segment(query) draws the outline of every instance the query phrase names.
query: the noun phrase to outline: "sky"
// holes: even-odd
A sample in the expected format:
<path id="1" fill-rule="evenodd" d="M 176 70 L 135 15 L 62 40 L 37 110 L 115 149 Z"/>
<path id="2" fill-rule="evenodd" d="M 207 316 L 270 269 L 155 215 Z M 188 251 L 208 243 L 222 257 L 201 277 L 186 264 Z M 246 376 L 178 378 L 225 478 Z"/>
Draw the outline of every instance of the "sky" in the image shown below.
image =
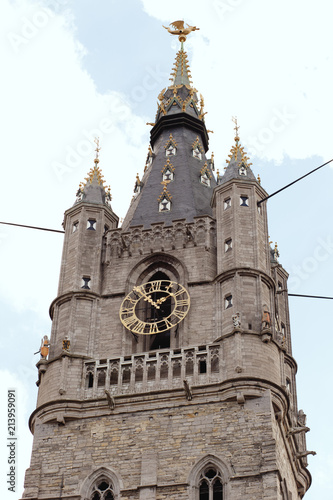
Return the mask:
<path id="1" fill-rule="evenodd" d="M 1 150 L 0 221 L 62 230 L 63 212 L 74 204 L 76 189 L 93 165 L 95 135 L 101 139 L 100 166 L 112 193 L 112 208 L 120 218 L 124 217 L 132 197 L 136 174 L 142 175 L 149 143 L 150 122 L 154 121 L 158 94 L 168 83 L 179 42 L 162 27 L 180 18 L 200 28 L 186 42 L 194 85 L 205 99 L 206 125 L 210 131 L 210 152 L 214 152 L 216 168 L 222 172 L 234 138 L 232 117 L 237 115 L 241 142 L 251 158 L 255 175 L 260 175 L 263 188 L 271 193 L 333 158 L 332 137 L 333 40 L 331 35 L 332 3 L 328 0 L 279 0 L 167 0 L 97 0 L 0 0 L 0 20 L 2 75 L 0 82 L 0 126 Z M 0 283 L 1 355 L 0 424 L 0 493 L 3 500 L 15 500 L 22 496 L 24 472 L 29 465 L 32 441 L 27 421 L 35 407 L 38 352 L 42 336 L 50 334 L 49 306 L 57 293 L 63 238 L 61 234 L 0 225 L 1 278 Z M 330 217 L 333 180 L 332 163 L 267 201 L 271 242 L 278 244 L 280 263 L 289 272 L 289 293 L 333 296 L 331 281 L 333 270 L 333 231 Z M 333 434 L 329 419 L 333 409 L 331 397 L 332 367 L 331 300 L 290 297 L 290 307 L 293 354 L 298 364 L 297 385 L 299 406 L 307 415 L 307 448 L 318 453 L 308 458 L 313 483 L 305 498 L 309 500 L 332 500 L 333 482 Z M 7 491 L 5 474 L 8 470 L 6 445 L 7 393 L 8 389 L 16 389 L 18 482 L 16 493 Z"/>

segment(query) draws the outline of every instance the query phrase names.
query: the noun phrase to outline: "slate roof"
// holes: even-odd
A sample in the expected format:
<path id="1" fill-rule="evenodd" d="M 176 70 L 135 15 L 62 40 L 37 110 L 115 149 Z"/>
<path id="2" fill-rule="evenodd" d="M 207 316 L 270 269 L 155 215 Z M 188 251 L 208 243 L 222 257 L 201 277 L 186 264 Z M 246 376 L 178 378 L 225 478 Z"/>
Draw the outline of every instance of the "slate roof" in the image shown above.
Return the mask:
<path id="1" fill-rule="evenodd" d="M 211 199 L 216 182 L 212 172 L 210 182 L 210 187 L 201 183 L 201 171 L 206 162 L 210 173 L 211 168 L 203 152 L 201 161 L 193 156 L 192 144 L 196 141 L 197 136 L 195 132 L 183 126 L 176 126 L 162 131 L 154 146 L 154 157 L 151 165 L 146 171 L 141 181 L 143 185 L 141 193 L 134 199 L 122 226 L 125 230 L 130 226 L 142 225 L 146 228 L 150 228 L 151 223 L 163 222 L 167 225 L 171 225 L 172 221 L 178 219 L 186 219 L 189 223 L 197 216 L 212 215 Z M 159 204 L 158 200 L 164 189 L 162 182 L 162 172 L 167 162 L 168 158 L 174 169 L 174 180 L 167 184 L 167 190 L 171 196 L 171 210 L 167 212 L 159 212 Z M 168 142 L 171 133 L 177 144 L 176 155 L 166 157 L 165 146 Z"/>
<path id="2" fill-rule="evenodd" d="M 240 140 L 238 134 L 235 137 L 235 143 L 232 147 L 227 162 L 228 166 L 226 167 L 224 175 L 218 177 L 218 185 L 223 184 L 227 182 L 232 179 L 238 179 L 243 181 L 247 179 L 250 180 L 257 180 L 250 167 L 251 163 L 250 164 L 249 159 L 244 149 L 242 145 L 241 147 Z M 245 174 L 240 172 L 245 172 Z"/>
<path id="3" fill-rule="evenodd" d="M 151 131 L 151 146 L 153 153 L 151 165 L 147 168 L 141 181 L 142 185 L 140 193 L 135 196 L 122 225 L 123 229 L 139 225 L 149 228 L 152 223 L 163 222 L 167 225 L 171 225 L 172 221 L 178 219 L 185 219 L 191 223 L 195 216 L 212 215 L 211 200 L 216 181 L 212 172 L 211 163 L 206 157 L 205 153 L 208 149 L 208 136 L 204 120 L 204 103 L 202 95 L 199 102 L 196 89 L 191 84 L 186 52 L 181 48 L 176 57 L 175 67 L 172 74 L 172 85 L 162 91 L 159 96 L 159 101 L 155 124 Z M 168 158 L 174 168 L 174 179 L 163 186 L 163 176 L 162 172 L 167 162 Z M 171 205 L 171 211 L 159 211 L 159 202 L 163 196 L 163 192 L 167 192 Z M 166 156 L 166 147 L 171 135 L 176 145 L 176 155 Z M 206 163 L 210 186 L 205 185 L 200 181 Z M 193 156 L 194 143 L 199 144 L 201 149 L 201 160 Z"/>
<path id="4" fill-rule="evenodd" d="M 80 183 L 80 185 L 76 195 L 77 197 L 75 204 L 82 201 L 87 203 L 108 205 L 110 207 L 109 202 L 111 199 L 110 187 L 106 187 L 102 172 L 98 165 L 99 161 L 96 157 L 94 161 L 95 165 L 90 170 L 88 174 L 87 178 L 85 178 L 85 183 Z"/>

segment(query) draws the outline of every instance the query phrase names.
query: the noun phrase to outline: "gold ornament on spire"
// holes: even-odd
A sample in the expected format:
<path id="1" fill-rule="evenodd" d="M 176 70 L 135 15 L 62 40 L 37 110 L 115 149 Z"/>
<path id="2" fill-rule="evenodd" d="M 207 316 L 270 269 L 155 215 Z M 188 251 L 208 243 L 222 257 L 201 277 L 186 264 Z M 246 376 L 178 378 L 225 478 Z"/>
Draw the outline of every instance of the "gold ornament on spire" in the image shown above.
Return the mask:
<path id="1" fill-rule="evenodd" d="M 93 183 L 97 183 L 103 189 L 105 196 L 105 202 L 108 206 L 112 198 L 111 194 L 111 190 L 110 186 L 106 186 L 104 178 L 102 171 L 98 165 L 99 161 L 99 152 L 101 149 L 98 136 L 94 140 L 96 147 L 96 155 L 94 161 L 94 166 L 90 170 L 84 180 L 86 182 L 82 182 L 79 184 L 79 188 L 76 194 L 76 203 L 82 201 L 84 192 L 86 186 Z"/>
<path id="2" fill-rule="evenodd" d="M 193 31 L 201 29 L 194 26 L 191 26 L 187 24 L 187 28 L 185 28 L 183 20 L 179 20 L 171 23 L 169 24 L 174 28 L 173 30 L 169 27 L 162 26 L 171 34 L 174 35 L 178 35 L 178 38 L 180 42 L 185 42 L 188 34 Z"/>
<path id="3" fill-rule="evenodd" d="M 232 121 L 235 123 L 235 127 L 234 127 L 236 134 L 235 141 L 239 140 L 239 136 L 238 131 L 240 127 L 239 125 L 238 127 L 237 117 L 232 117 Z"/>
<path id="4" fill-rule="evenodd" d="M 95 148 L 96 154 L 96 156 L 94 161 L 96 164 L 99 163 L 99 152 L 101 148 L 100 147 L 99 142 L 99 138 L 97 137 L 95 137 L 94 141 L 96 145 L 96 150 Z"/>
<path id="5" fill-rule="evenodd" d="M 229 159 L 225 160 L 228 165 L 233 159 L 236 163 L 237 161 L 237 166 L 247 168 L 253 164 L 249 162 L 249 158 L 244 150 L 244 147 L 240 143 L 240 139 L 238 133 L 240 126 L 238 126 L 237 117 L 232 117 L 232 121 L 236 124 L 234 128 L 236 133 L 234 140 L 235 140 L 235 145 L 233 145 L 228 156 Z"/>

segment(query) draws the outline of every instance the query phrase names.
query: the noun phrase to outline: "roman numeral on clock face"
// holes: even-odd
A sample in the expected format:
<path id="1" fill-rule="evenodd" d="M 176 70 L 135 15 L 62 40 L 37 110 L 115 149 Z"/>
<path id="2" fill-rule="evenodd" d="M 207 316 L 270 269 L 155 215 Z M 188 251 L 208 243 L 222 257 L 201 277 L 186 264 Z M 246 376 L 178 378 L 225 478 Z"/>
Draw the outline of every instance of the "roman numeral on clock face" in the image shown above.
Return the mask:
<path id="1" fill-rule="evenodd" d="M 159 331 L 157 323 L 153 323 L 149 325 L 149 334 L 155 334 L 159 333 Z"/>
<path id="2" fill-rule="evenodd" d="M 136 325 L 140 322 L 136 316 L 128 316 L 130 317 L 122 318 L 122 321 L 126 328 L 127 328 L 133 332 L 135 327 L 136 329 Z"/>
<path id="3" fill-rule="evenodd" d="M 149 287 L 146 290 L 146 292 L 151 293 L 162 290 L 161 289 L 161 287 L 162 281 L 153 281 L 148 283 Z"/>
<path id="4" fill-rule="evenodd" d="M 189 305 L 189 301 L 185 299 L 183 300 L 177 300 L 177 308 L 180 307 L 184 307 Z"/>
<path id="5" fill-rule="evenodd" d="M 172 314 L 174 316 L 180 320 L 181 320 L 186 316 L 186 312 L 175 309 Z"/>

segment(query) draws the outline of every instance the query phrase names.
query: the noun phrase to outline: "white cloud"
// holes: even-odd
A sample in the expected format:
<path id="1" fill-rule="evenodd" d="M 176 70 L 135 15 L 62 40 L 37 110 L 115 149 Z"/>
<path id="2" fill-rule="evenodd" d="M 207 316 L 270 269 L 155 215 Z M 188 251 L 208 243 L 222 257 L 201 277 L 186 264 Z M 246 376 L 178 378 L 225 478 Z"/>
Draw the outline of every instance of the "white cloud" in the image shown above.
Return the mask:
<path id="1" fill-rule="evenodd" d="M 217 154 L 217 161 L 224 159 L 233 139 L 232 124 L 225 118 L 237 115 L 239 119 L 241 140 L 249 148 L 254 142 L 259 146 L 251 151 L 261 157 L 281 161 L 284 155 L 300 159 L 315 155 L 330 159 L 332 154 L 328 133 L 332 108 L 331 93 L 333 76 L 332 67 L 332 47 L 330 23 L 333 9 L 332 4 L 327 0 L 316 2 L 283 0 L 278 3 L 265 0 L 213 0 L 206 2 L 204 8 L 200 0 L 174 1 L 169 2 L 168 14 L 173 11 L 179 20 L 184 18 L 185 22 L 199 26 L 200 30 L 189 36 L 185 46 L 192 56 L 191 66 L 194 84 L 205 96 L 207 115 L 206 120 L 208 128 L 218 131 L 219 137 L 211 136 L 211 147 Z M 166 23 L 166 12 L 162 3 L 151 0 L 142 0 L 146 12 Z M 284 115 L 284 120 L 275 119 L 277 114 Z"/>
<path id="2" fill-rule="evenodd" d="M 112 91 L 105 95 L 98 94 L 91 76 L 82 68 L 82 60 L 85 50 L 77 41 L 72 28 L 70 10 L 47 10 L 36 3 L 22 0 L 18 5 L 5 0 L 1 28 L 6 43 L 2 45 L 0 55 L 7 76 L 1 80 L 1 104 L 0 131 L 4 146 L 1 153 L 2 171 L 1 193 L 2 205 L 2 220 L 36 226 L 49 227 L 61 230 L 62 214 L 75 201 L 75 190 L 93 164 L 94 150 L 93 137 L 99 134 L 101 141 L 101 169 L 111 171 L 112 179 L 105 177 L 113 194 L 123 190 L 126 170 L 135 183 L 137 157 L 144 163 L 148 143 L 147 128 L 144 121 L 133 114 L 131 104 L 126 102 L 123 96 Z M 50 301 L 55 297 L 58 277 L 63 236 L 1 226 L 0 251 L 3 262 L 15 262 L 14 266 L 3 268 L 2 283 L 6 283 L 6 288 L 0 288 L 0 294 L 5 301 L 11 301 L 19 308 L 32 308 L 46 315 Z M 114 197 L 113 209 L 121 216 L 125 215 L 132 188 L 129 184 L 125 196 Z"/>

